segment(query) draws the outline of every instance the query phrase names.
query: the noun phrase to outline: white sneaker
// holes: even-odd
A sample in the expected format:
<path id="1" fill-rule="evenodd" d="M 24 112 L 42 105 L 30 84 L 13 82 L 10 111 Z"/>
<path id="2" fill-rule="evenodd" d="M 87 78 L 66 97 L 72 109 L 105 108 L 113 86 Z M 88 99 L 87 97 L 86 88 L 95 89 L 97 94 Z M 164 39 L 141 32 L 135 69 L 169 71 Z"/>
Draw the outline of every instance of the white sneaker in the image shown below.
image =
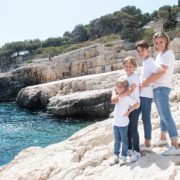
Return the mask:
<path id="1" fill-rule="evenodd" d="M 120 164 L 119 162 L 120 166 L 126 164 L 126 157 L 124 156 L 122 156 L 120 160 Z"/>
<path id="2" fill-rule="evenodd" d="M 141 144 L 140 147 L 140 151 L 152 151 L 152 147 L 151 146 L 147 147 L 145 144 Z"/>
<path id="3" fill-rule="evenodd" d="M 168 141 L 166 140 L 162 140 L 160 139 L 156 141 L 152 144 L 155 146 L 167 145 L 168 143 Z"/>
<path id="4" fill-rule="evenodd" d="M 127 155 L 128 156 L 132 156 L 133 150 L 128 150 Z"/>
<path id="5" fill-rule="evenodd" d="M 141 159 L 141 154 L 139 152 L 135 151 L 133 151 L 133 153 L 131 157 L 131 161 L 134 162 L 138 160 L 140 157 Z"/>
<path id="6" fill-rule="evenodd" d="M 110 164 L 111 166 L 119 163 L 119 157 L 115 155 L 114 155 L 113 159 L 109 162 L 109 166 Z"/>
<path id="7" fill-rule="evenodd" d="M 169 150 L 167 150 L 162 153 L 161 154 L 161 155 L 166 156 L 180 155 L 180 148 L 177 149 L 173 146 L 172 146 L 167 149 Z"/>

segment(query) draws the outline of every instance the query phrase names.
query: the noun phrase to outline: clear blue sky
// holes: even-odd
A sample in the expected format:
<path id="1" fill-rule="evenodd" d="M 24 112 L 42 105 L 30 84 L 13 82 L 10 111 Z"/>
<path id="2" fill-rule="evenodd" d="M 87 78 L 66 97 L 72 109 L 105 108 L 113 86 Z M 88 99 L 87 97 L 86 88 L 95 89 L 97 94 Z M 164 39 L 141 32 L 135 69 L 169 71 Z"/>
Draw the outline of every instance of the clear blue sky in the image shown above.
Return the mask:
<path id="1" fill-rule="evenodd" d="M 164 5 L 178 5 L 178 0 L 119 0 L 0 0 L 0 47 L 5 43 L 15 41 L 38 38 L 42 40 L 46 39 L 49 37 L 58 37 L 63 35 L 66 30 L 72 31 L 76 24 L 82 24 L 84 25 L 89 23 L 92 19 L 98 18 L 104 15 L 115 12 L 128 5 L 137 7 L 141 9 L 143 13 L 147 12 L 151 13 L 155 10 Z"/>

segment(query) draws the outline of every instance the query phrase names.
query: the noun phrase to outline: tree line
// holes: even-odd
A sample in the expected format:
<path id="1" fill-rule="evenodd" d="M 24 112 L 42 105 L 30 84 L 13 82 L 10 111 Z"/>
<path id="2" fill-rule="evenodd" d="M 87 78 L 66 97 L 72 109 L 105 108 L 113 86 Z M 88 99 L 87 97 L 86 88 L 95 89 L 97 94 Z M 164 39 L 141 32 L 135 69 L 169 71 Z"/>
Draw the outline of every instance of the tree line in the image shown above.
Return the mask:
<path id="1" fill-rule="evenodd" d="M 49 38 L 43 41 L 38 39 L 21 41 L 13 42 L 4 44 L 0 49 L 0 59 L 6 59 L 17 56 L 25 54 L 34 54 L 32 53 L 40 48 L 56 47 L 69 45 L 83 42 L 89 40 L 93 40 L 113 33 L 120 35 L 121 39 L 127 39 L 130 41 L 134 41 L 138 40 L 138 37 L 143 34 L 145 30 L 142 27 L 151 21 L 157 21 L 160 19 L 164 21 L 164 26 L 165 30 L 175 28 L 177 23 L 177 16 L 180 11 L 179 5 L 177 6 L 164 6 L 153 12 L 152 14 L 146 13 L 143 14 L 140 9 L 139 9 L 134 6 L 127 6 L 123 8 L 119 11 L 114 12 L 113 14 L 109 14 L 96 19 L 92 20 L 89 24 L 85 25 L 80 24 L 76 25 L 72 32 L 66 31 L 62 37 Z"/>

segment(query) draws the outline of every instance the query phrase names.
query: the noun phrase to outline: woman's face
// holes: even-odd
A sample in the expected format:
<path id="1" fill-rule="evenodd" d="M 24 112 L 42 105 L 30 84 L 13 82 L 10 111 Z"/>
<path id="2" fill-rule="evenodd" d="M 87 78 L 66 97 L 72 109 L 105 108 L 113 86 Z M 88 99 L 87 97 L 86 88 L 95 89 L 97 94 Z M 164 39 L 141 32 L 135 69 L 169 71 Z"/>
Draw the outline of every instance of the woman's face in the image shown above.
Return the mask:
<path id="1" fill-rule="evenodd" d="M 168 41 L 164 38 L 155 38 L 154 41 L 155 49 L 159 52 L 164 52 L 166 48 L 167 42 Z"/>
<path id="2" fill-rule="evenodd" d="M 138 56 L 143 60 L 145 60 L 148 56 L 149 54 L 148 49 L 140 47 L 137 47 L 136 51 L 137 51 Z"/>
<path id="3" fill-rule="evenodd" d="M 127 74 L 128 75 L 132 74 L 135 69 L 134 65 L 133 65 L 130 63 L 126 62 L 124 65 L 124 69 Z"/>

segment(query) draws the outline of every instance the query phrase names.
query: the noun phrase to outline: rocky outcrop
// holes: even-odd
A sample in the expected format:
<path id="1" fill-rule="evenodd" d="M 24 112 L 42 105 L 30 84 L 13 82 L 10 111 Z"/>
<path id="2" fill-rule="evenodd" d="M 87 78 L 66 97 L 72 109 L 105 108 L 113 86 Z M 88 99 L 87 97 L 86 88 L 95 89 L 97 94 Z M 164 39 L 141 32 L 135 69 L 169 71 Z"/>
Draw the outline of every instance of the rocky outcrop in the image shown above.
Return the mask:
<path id="1" fill-rule="evenodd" d="M 34 86 L 30 86 L 21 90 L 18 95 L 16 101 L 20 106 L 30 108 L 36 108 L 43 107 L 47 109 L 51 113 L 61 116 L 79 116 L 80 114 L 88 116 L 93 115 L 91 116 L 98 117 L 107 117 L 108 113 L 112 112 L 111 104 L 110 99 L 111 93 L 109 89 L 113 88 L 117 79 L 125 74 L 123 69 L 120 71 L 116 71 L 94 75 L 82 76 L 83 77 L 74 78 L 47 83 Z M 180 61 L 176 63 L 176 69 L 174 73 L 179 73 L 180 68 L 179 67 Z M 90 111 L 95 112 L 97 113 L 90 113 Z M 177 77 L 180 75 L 178 74 Z M 137 70 L 140 71 L 140 69 Z"/>
<path id="2" fill-rule="evenodd" d="M 0 74 L 0 102 L 4 101 L 8 101 L 15 100 L 16 97 L 19 91 L 24 87 L 31 85 L 43 83 L 49 81 L 51 81 L 55 79 L 55 75 L 54 72 L 51 71 L 51 68 L 49 68 L 49 64 L 47 63 L 48 64 L 37 65 L 22 67 L 10 72 Z"/>
<path id="3" fill-rule="evenodd" d="M 79 93 L 80 92 L 73 93 L 69 95 L 63 95 L 65 96 L 58 95 L 51 98 L 50 99 L 48 104 L 47 107 L 48 112 L 57 115 L 61 117 L 69 117 L 67 116 L 73 117 L 73 116 L 77 118 L 78 117 L 98 118 L 101 117 L 108 117 L 109 115 L 112 111 L 112 107 L 110 103 L 111 99 L 111 94 L 112 90 L 110 89 L 106 89 L 108 90 L 96 90 L 86 91 Z"/>
<path id="4" fill-rule="evenodd" d="M 21 90 L 18 95 L 16 100 L 17 104 L 23 107 L 30 108 L 38 108 L 42 107 L 47 109 L 49 113 L 55 114 L 61 117 L 68 116 L 72 117 L 73 116 L 82 116 L 99 118 L 104 117 L 108 117 L 112 110 L 112 106 L 110 103 L 111 89 L 114 85 L 114 83 L 120 76 L 124 75 L 124 71 L 114 71 L 110 72 L 101 74 L 84 76 L 80 77 L 57 81 L 52 82 L 28 87 Z"/>
<path id="5" fill-rule="evenodd" d="M 137 180 L 141 179 L 152 180 L 164 180 L 169 179 L 176 180 L 180 180 L 180 156 L 176 156 L 166 157 L 161 155 L 161 152 L 165 150 L 168 146 L 157 147 L 153 147 L 152 152 L 142 152 L 142 158 L 137 161 L 137 162 L 122 166 L 117 165 L 113 166 L 109 166 L 109 161 L 111 160 L 113 153 L 113 141 L 112 118 L 99 122 L 98 122 L 83 129 L 78 132 L 65 141 L 42 148 L 38 147 L 31 147 L 19 153 L 12 162 L 0 168 L 0 180 L 23 180 L 27 179 L 34 180 L 96 180 L 104 179 L 111 180 L 123 179 L 122 180 L 132 179 Z M 178 130 L 180 127 L 180 104 L 174 93 L 174 99 L 171 103 L 171 108 Z M 152 116 L 153 141 L 159 137 L 159 122 L 157 112 L 153 103 Z M 139 121 L 140 142 L 143 143 L 144 134 L 141 120 Z M 180 83 L 179 79 L 179 75 L 174 75 L 174 87 L 179 87 Z"/>
<path id="6" fill-rule="evenodd" d="M 68 95 L 74 92 L 78 92 L 80 94 L 79 95 L 85 91 L 95 90 L 106 89 L 112 88 L 114 86 L 114 82 L 119 78 L 117 77 L 124 75 L 124 71 L 115 71 L 111 72 L 94 75 L 91 75 L 74 78 L 56 81 L 48 83 L 36 85 L 34 86 L 30 86 L 21 90 L 18 95 L 16 101 L 20 106 L 32 108 L 35 107 L 46 107 L 49 102 L 51 98 L 58 95 L 59 96 Z"/>

